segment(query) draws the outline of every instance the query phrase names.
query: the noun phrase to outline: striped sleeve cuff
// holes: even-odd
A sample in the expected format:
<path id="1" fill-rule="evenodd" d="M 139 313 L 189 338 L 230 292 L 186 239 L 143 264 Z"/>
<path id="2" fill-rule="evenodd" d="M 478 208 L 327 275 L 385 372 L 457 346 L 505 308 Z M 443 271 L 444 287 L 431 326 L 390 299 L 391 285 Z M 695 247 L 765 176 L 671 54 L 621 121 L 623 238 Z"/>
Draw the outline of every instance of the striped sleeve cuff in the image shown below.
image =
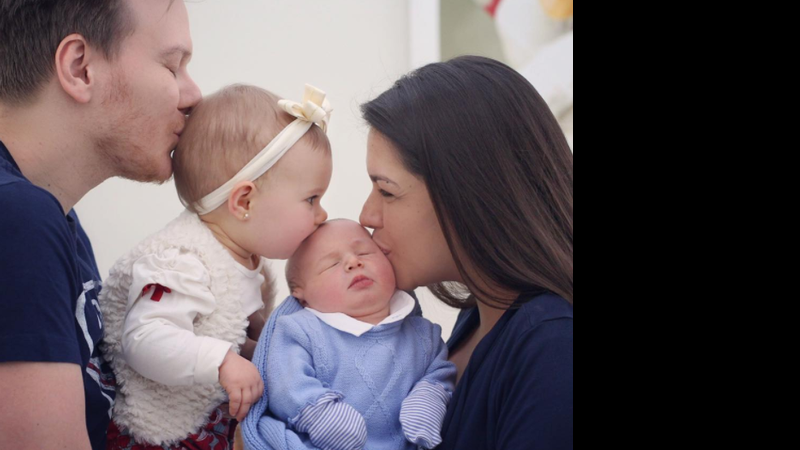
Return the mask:
<path id="1" fill-rule="evenodd" d="M 359 412 L 349 405 L 342 401 L 343 397 L 339 394 L 329 392 L 320 397 L 315 403 L 304 408 L 298 416 L 292 421 L 297 431 L 308 434 L 313 446 L 323 450 L 362 450 L 367 440 L 367 430 L 365 421 Z"/>
<path id="2" fill-rule="evenodd" d="M 402 404 L 400 415 L 400 421 L 405 436 L 408 441 L 427 449 L 431 449 L 441 444 L 441 429 L 451 395 L 440 385 L 423 381 L 418 383 Z"/>

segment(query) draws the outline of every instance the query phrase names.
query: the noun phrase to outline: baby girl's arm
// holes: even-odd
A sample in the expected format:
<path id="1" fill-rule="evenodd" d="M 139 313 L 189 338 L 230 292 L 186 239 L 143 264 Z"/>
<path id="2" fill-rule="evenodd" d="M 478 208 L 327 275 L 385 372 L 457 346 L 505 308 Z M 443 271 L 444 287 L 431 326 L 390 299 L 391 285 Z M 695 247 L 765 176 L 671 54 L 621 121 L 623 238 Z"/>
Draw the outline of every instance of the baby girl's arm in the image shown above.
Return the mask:
<path id="1" fill-rule="evenodd" d="M 195 336 L 193 322 L 198 315 L 210 314 L 214 310 L 216 302 L 208 287 L 210 280 L 204 265 L 195 257 L 171 250 L 160 255 L 147 255 L 134 264 L 132 286 L 128 301 L 129 306 L 122 337 L 123 353 L 127 363 L 140 374 L 161 384 L 172 385 L 212 384 L 219 380 L 219 368 L 231 347 L 230 343 L 208 337 Z"/>
<path id="2" fill-rule="evenodd" d="M 313 445 L 318 448 L 329 450 L 361 450 L 366 443 L 367 433 L 366 424 L 361 414 L 345 402 L 342 394 L 324 387 L 321 381 L 316 378 L 316 371 L 313 363 L 311 341 L 294 317 L 287 316 L 278 320 L 270 343 L 266 377 L 270 411 L 280 420 L 299 432 L 308 434 Z"/>
<path id="3" fill-rule="evenodd" d="M 435 348 L 434 357 L 424 376 L 414 387 L 409 395 L 402 403 L 400 417 L 401 426 L 407 440 L 426 449 L 433 449 L 441 443 L 441 429 L 449 401 L 452 395 L 456 373 L 456 367 L 448 361 L 448 353 L 447 348 L 441 337 L 441 328 L 437 325 L 431 325 L 431 338 Z"/>
<path id="4" fill-rule="evenodd" d="M 264 387 L 262 379 L 255 366 L 249 361 L 229 350 L 219 370 L 220 383 L 228 394 L 229 398 L 229 414 L 242 422 L 253 404 L 262 396 Z"/>
<path id="5" fill-rule="evenodd" d="M 277 292 L 274 278 L 265 264 L 263 271 L 265 281 L 261 288 L 262 300 L 264 304 L 264 308 L 252 314 L 249 318 L 249 325 L 247 333 L 247 339 L 241 350 L 241 355 L 251 361 L 259 338 L 266 322 L 274 309 L 275 298 Z"/>

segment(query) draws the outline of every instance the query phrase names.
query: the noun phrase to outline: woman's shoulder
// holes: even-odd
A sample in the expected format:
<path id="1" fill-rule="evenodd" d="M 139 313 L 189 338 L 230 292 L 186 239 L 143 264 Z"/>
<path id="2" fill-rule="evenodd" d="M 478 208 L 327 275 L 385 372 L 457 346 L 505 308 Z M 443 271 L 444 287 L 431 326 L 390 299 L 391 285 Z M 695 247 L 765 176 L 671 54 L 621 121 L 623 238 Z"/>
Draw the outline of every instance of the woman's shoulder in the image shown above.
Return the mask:
<path id="1" fill-rule="evenodd" d="M 574 322 L 573 305 L 556 294 L 543 294 L 528 299 L 520 298 L 524 302 L 509 320 L 503 330 L 501 340 L 504 346 L 508 346 L 522 361 L 521 354 L 540 355 L 556 349 L 558 353 L 563 355 L 563 350 L 572 347 L 574 340 Z"/>
<path id="2" fill-rule="evenodd" d="M 518 304 L 522 304 L 517 312 L 511 320 L 517 330 L 523 332 L 533 329 L 549 322 L 560 321 L 564 321 L 570 323 L 574 320 L 574 306 L 560 296 L 550 293 L 527 297 L 522 297 L 518 300 Z"/>
<path id="3" fill-rule="evenodd" d="M 536 367 L 547 372 L 558 373 L 565 377 L 573 371 L 574 345 L 574 323 L 573 306 L 561 297 L 551 294 L 544 294 L 529 299 L 520 307 L 506 324 L 499 338 L 499 347 L 496 347 L 499 358 L 506 358 L 505 364 L 511 372 L 505 375 L 515 379 L 525 373 L 526 368 Z"/>

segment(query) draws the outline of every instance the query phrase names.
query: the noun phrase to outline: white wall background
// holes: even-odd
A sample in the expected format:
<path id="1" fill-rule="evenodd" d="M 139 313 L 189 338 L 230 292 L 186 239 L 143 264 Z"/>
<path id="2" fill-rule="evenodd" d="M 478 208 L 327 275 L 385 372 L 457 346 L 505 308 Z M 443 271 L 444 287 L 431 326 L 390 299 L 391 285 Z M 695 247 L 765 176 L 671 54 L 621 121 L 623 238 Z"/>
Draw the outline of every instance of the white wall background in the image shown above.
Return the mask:
<path id="1" fill-rule="evenodd" d="M 206 0 L 187 2 L 195 49 L 189 70 L 205 95 L 229 84 L 246 83 L 259 86 L 291 99 L 300 100 L 305 82 L 326 90 L 335 109 L 329 133 L 333 147 L 334 170 L 330 188 L 322 202 L 332 218 L 342 217 L 356 220 L 371 187 L 365 168 L 367 127 L 360 118 L 359 105 L 383 92 L 399 77 L 415 67 L 438 59 L 438 0 Z M 92 240 L 101 274 L 105 277 L 115 261 L 138 242 L 161 228 L 181 212 L 182 208 L 171 181 L 163 186 L 146 185 L 113 178 L 89 193 L 76 207 L 86 230 Z M 422 289 L 418 291 L 426 317 L 443 326 L 446 340 L 455 319 L 455 313 Z M 279 300 L 289 294 L 283 278 L 284 262 L 274 261 L 271 267 L 280 284 Z"/>

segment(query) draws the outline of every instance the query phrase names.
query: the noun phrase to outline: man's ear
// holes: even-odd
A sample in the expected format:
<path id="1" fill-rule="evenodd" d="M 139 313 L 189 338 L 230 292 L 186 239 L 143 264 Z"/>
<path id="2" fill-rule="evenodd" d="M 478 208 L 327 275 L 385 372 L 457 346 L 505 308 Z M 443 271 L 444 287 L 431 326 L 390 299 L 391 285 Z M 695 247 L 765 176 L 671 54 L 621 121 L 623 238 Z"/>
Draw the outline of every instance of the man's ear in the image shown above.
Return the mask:
<path id="1" fill-rule="evenodd" d="M 91 100 L 95 86 L 94 64 L 99 56 L 88 44 L 84 37 L 78 34 L 73 34 L 66 37 L 59 46 L 55 54 L 56 74 L 63 90 L 78 103 L 86 104 Z"/>
<path id="2" fill-rule="evenodd" d="M 257 190 L 257 189 L 254 183 L 249 181 L 241 182 L 236 185 L 229 196 L 228 205 L 229 212 L 238 219 L 245 221 L 249 219 L 252 213 L 252 207 L 251 202 Z"/>

